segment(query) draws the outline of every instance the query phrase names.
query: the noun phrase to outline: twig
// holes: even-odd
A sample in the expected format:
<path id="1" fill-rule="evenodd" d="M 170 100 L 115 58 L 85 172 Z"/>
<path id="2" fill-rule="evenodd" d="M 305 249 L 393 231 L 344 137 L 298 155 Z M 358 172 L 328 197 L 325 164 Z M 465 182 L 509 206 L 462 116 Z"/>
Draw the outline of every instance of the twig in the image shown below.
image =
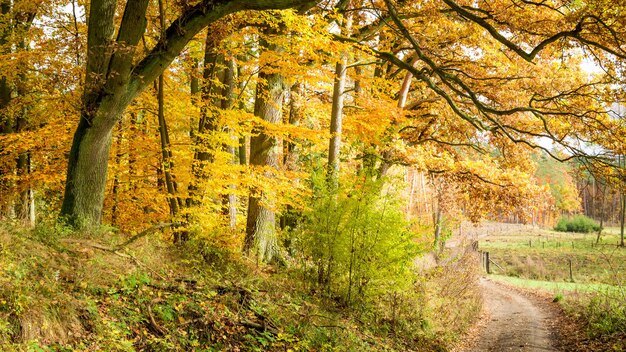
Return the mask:
<path id="1" fill-rule="evenodd" d="M 141 238 L 157 230 L 165 228 L 168 228 L 174 225 L 173 223 L 162 223 L 155 225 L 131 237 L 131 238 L 124 242 L 120 244 L 115 246 L 115 250 L 119 250 L 131 244 Z"/>
<path id="2" fill-rule="evenodd" d="M 165 336 L 166 334 L 165 332 L 156 322 L 153 314 L 150 305 L 147 306 L 147 311 L 149 316 L 150 324 L 156 332 L 160 334 L 161 336 Z"/>
<path id="3" fill-rule="evenodd" d="M 266 331 L 271 333 L 275 335 L 278 335 L 278 330 L 272 327 L 265 324 L 261 324 L 247 320 L 241 320 L 240 323 L 242 326 L 250 328 L 261 331 Z"/>

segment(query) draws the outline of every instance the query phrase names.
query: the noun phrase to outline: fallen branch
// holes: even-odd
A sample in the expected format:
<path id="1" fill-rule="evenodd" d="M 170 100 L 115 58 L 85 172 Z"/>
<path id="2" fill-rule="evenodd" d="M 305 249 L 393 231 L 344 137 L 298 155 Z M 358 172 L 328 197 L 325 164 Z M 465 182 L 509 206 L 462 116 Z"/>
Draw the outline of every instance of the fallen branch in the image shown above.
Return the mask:
<path id="1" fill-rule="evenodd" d="M 157 324 L 151 309 L 150 305 L 147 306 L 147 310 L 149 317 L 149 322 L 154 331 L 160 335 L 161 336 L 165 336 L 166 334 L 165 330 Z"/>
<path id="2" fill-rule="evenodd" d="M 241 320 L 240 323 L 242 326 L 265 332 L 266 331 L 271 333 L 275 335 L 278 335 L 278 330 L 272 327 L 265 324 L 261 324 L 247 320 Z"/>
<path id="3" fill-rule="evenodd" d="M 168 228 L 174 225 L 174 223 L 161 223 L 144 230 L 128 239 L 128 240 L 120 244 L 115 246 L 115 250 L 120 250 L 136 241 L 141 238 L 146 236 L 151 233 L 157 230 Z"/>

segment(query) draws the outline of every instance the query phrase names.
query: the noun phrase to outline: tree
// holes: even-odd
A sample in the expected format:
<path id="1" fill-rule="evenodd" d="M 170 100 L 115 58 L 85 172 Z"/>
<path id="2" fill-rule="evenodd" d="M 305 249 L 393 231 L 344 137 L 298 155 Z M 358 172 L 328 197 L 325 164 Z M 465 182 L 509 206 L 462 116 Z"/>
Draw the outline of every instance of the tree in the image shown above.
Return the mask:
<path id="1" fill-rule="evenodd" d="M 268 204 L 268 198 L 261 194 L 253 194 L 249 198 L 246 232 L 244 243 L 244 253 L 248 254 L 255 248 L 258 260 L 268 262 L 277 257 L 279 253 L 277 240 L 275 212 L 272 208 L 272 203 Z M 269 64 L 266 69 L 260 72 L 257 87 L 254 114 L 271 124 L 276 124 L 282 121 L 282 106 L 286 89 L 283 74 L 277 71 Z M 278 146 L 276 138 L 261 131 L 257 135 L 251 138 L 250 147 L 250 164 L 262 168 L 278 169 Z M 277 46 L 273 45 L 268 46 L 266 42 L 261 41 L 266 50 L 275 52 L 280 50 Z"/>
<path id="2" fill-rule="evenodd" d="M 15 59 L 16 65 L 11 75 L 9 69 L 0 74 L 0 134 L 11 133 L 18 133 L 26 131 L 29 127 L 28 108 L 24 102 L 18 101 L 27 97 L 27 79 L 26 75 L 28 65 L 27 58 Z M 8 57 L 13 54 L 28 51 L 27 39 L 29 30 L 37 14 L 37 3 L 23 0 L 16 1 L 2 0 L 0 4 L 0 55 Z M 22 220 L 24 224 L 32 226 L 35 221 L 35 207 L 32 187 L 22 184 L 20 193 L 15 204 L 16 217 Z M 31 151 L 25 150 L 18 155 L 14 166 L 9 167 L 8 173 L 16 173 L 18 178 L 24 179 L 32 172 Z M 2 190 L 2 180 L 0 180 L 0 190 Z M 0 172 L 4 171 L 0 167 Z M 7 206 L 11 206 L 10 202 Z"/>
<path id="3" fill-rule="evenodd" d="M 145 16 L 150 0 L 127 1 L 120 24 L 116 32 L 115 19 L 117 0 L 94 0 L 90 2 L 88 23 L 87 58 L 83 99 L 79 122 L 73 140 L 69 158 L 65 192 L 61 214 L 71 223 L 78 226 L 100 224 L 103 205 L 112 129 L 128 105 L 158 77 L 180 53 L 191 39 L 206 26 L 229 14 L 245 10 L 304 8 L 311 5 L 311 1 L 297 0 L 271 0 L 250 2 L 241 0 L 219 1 L 204 0 L 191 7 L 185 7 L 179 17 L 173 21 L 153 49 L 141 58 L 136 58 L 136 48 L 144 33 L 146 25 Z M 117 38 L 112 38 L 117 31 Z"/>

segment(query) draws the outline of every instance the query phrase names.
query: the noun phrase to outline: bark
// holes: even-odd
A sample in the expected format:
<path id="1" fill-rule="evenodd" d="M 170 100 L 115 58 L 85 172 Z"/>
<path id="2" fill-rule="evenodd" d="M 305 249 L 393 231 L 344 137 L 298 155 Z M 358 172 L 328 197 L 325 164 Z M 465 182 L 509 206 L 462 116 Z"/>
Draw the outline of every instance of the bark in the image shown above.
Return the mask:
<path id="1" fill-rule="evenodd" d="M 187 8 L 178 19 L 174 20 L 151 51 L 142 58 L 135 60 L 135 48 L 144 34 L 146 21 L 145 16 L 149 0 L 127 1 L 115 41 L 111 38 L 115 32 L 114 18 L 117 0 L 91 0 L 88 26 L 87 61 L 83 99 L 79 122 L 75 132 L 69 157 L 65 192 L 61 214 L 70 223 L 81 227 L 100 224 L 105 189 L 112 130 L 126 108 L 135 98 L 160 76 L 193 37 L 208 25 L 229 14 L 248 9 L 255 10 L 294 8 L 309 8 L 312 1 L 298 0 L 267 0 L 250 2 L 242 0 L 205 0 Z"/>
<path id="2" fill-rule="evenodd" d="M 35 225 L 35 209 L 34 192 L 30 185 L 27 185 L 20 193 L 19 198 L 16 204 L 15 214 L 24 226 L 28 226 L 31 227 Z M 31 154 L 30 152 L 25 152 L 18 155 L 17 166 L 17 176 L 23 179 L 29 175 L 32 171 Z"/>
<path id="3" fill-rule="evenodd" d="M 13 125 L 12 121 L 6 113 L 6 109 L 7 109 L 11 100 L 12 89 L 6 76 L 0 71 L 0 135 L 13 132 Z M 6 30 L 4 31 L 0 31 L 0 54 L 6 54 L 9 52 L 8 39 L 10 35 L 10 31 Z M 0 193 L 4 194 L 8 194 L 10 185 L 7 181 L 4 181 L 2 176 L 5 174 L 10 174 L 14 171 L 0 168 Z M 6 198 L 0 201 L 0 219 L 11 214 L 12 206 Z M 11 4 L 9 0 L 0 0 L 0 16 L 7 18 L 11 8 Z"/>
<path id="4" fill-rule="evenodd" d="M 434 231 L 434 236 L 433 247 L 436 256 L 440 253 L 442 249 L 441 244 L 441 233 L 443 224 L 442 219 L 442 186 L 440 182 L 436 180 L 435 176 L 431 174 L 430 179 L 433 191 L 432 198 L 432 215 Z"/>
<path id="5" fill-rule="evenodd" d="M 114 176 L 112 191 L 113 204 L 111 211 L 111 223 L 115 226 L 119 226 L 118 220 L 119 210 L 120 179 L 122 151 L 123 129 L 123 120 L 120 120 L 118 124 L 115 147 L 116 152 L 114 160 L 116 167 L 116 172 Z"/>
<path id="6" fill-rule="evenodd" d="M 605 209 L 606 189 L 606 185 L 603 185 L 601 191 L 602 195 L 600 201 L 600 212 L 599 216 L 600 224 L 600 228 L 597 234 L 596 243 L 597 244 L 599 244 L 604 225 Z"/>
<path id="7" fill-rule="evenodd" d="M 198 124 L 197 133 L 194 139 L 196 151 L 194 157 L 194 162 L 192 168 L 193 180 L 189 187 L 190 198 L 188 204 L 193 205 L 200 205 L 203 201 L 203 193 L 200 188 L 202 180 L 208 178 L 207 169 L 207 165 L 214 161 L 215 146 L 212 143 L 211 136 L 217 132 L 217 109 L 221 104 L 221 90 L 216 82 L 222 82 L 224 77 L 223 58 L 217 51 L 219 45 L 224 38 L 222 27 L 218 25 L 210 26 L 207 32 L 205 43 L 204 64 L 202 75 L 202 86 L 200 90 L 200 98 L 203 103 L 201 107 L 201 115 Z M 219 37 L 214 37 L 216 32 Z"/>
<path id="8" fill-rule="evenodd" d="M 159 131 L 162 156 L 162 167 L 165 179 L 165 183 L 168 195 L 168 202 L 170 209 L 170 214 L 172 218 L 176 217 L 178 215 L 180 208 L 179 199 L 177 196 L 177 186 L 173 174 L 174 165 L 172 159 L 171 147 L 167 123 L 165 118 L 164 103 L 164 74 L 161 74 L 158 79 L 157 91 Z M 165 22 L 163 0 L 159 0 L 159 15 L 161 30 L 165 31 Z M 176 235 L 174 239 L 178 239 Z"/>
<path id="9" fill-rule="evenodd" d="M 338 188 L 338 181 L 340 165 L 340 161 L 339 157 L 340 153 L 342 136 L 343 114 L 344 103 L 348 55 L 347 51 L 341 54 L 340 60 L 336 63 L 331 112 L 330 130 L 331 136 L 329 143 L 328 168 L 327 174 L 329 185 L 333 188 Z M 349 12 L 346 16 L 345 29 L 345 35 L 349 37 L 352 23 L 351 15 Z M 349 6 L 349 2 L 347 2 L 340 7 L 341 12 L 345 13 Z"/>
<path id="10" fill-rule="evenodd" d="M 437 210 L 433 213 L 434 233 L 434 250 L 437 255 L 440 251 L 441 243 L 442 218 L 440 217 L 442 216 L 441 211 L 439 204 L 437 204 L 436 209 Z"/>
<path id="11" fill-rule="evenodd" d="M 162 166 L 168 198 L 168 202 L 170 210 L 170 214 L 173 218 L 180 212 L 176 186 L 173 175 L 173 165 L 170 147 L 169 134 L 164 112 L 164 77 L 160 75 L 158 83 L 158 114 L 159 130 L 162 158 Z"/>
<path id="12" fill-rule="evenodd" d="M 293 85 L 291 89 L 291 95 L 289 109 L 289 115 L 288 124 L 295 126 L 299 126 L 304 117 L 304 85 L 299 82 Z M 299 153 L 296 147 L 296 143 L 290 141 L 285 142 L 284 164 L 287 171 L 298 171 Z"/>
<path id="13" fill-rule="evenodd" d="M 291 88 L 288 124 L 295 126 L 299 126 L 304 116 L 304 84 L 297 82 Z M 283 164 L 286 170 L 294 172 L 299 170 L 300 155 L 295 142 L 291 141 L 284 142 L 284 157 Z M 280 226 L 282 230 L 288 227 L 293 228 L 296 226 L 296 216 L 292 206 L 288 205 L 285 214 L 282 214 L 280 221 Z M 299 182 L 299 180 L 294 180 L 295 182 Z"/>
<path id="14" fill-rule="evenodd" d="M 268 262 L 278 258 L 279 253 L 275 223 L 275 212 L 269 206 L 261 203 L 269 201 L 261 194 L 256 194 L 252 193 L 249 198 L 246 232 L 243 251 L 249 255 L 253 250 L 259 261 Z M 283 77 L 280 73 L 273 72 L 269 73 L 262 71 L 259 75 L 259 81 L 257 88 L 255 106 L 255 115 L 270 123 L 275 124 L 281 122 L 282 105 L 285 91 Z M 257 135 L 251 138 L 250 147 L 250 164 L 261 167 L 268 166 L 278 169 L 278 162 L 277 139 L 261 132 Z"/>
<path id="15" fill-rule="evenodd" d="M 619 243 L 620 247 L 624 247 L 624 223 L 626 220 L 626 195 L 622 190 L 620 193 L 620 211 L 619 222 L 620 226 L 619 235 Z"/>
<path id="16" fill-rule="evenodd" d="M 117 43 L 121 49 L 114 53 L 111 49 L 116 1 L 110 0 L 91 1 L 88 23 L 88 51 L 82 111 L 77 129 L 74 136 L 68 162 L 68 168 L 65 191 L 61 214 L 69 223 L 79 227 L 100 224 L 107 176 L 107 168 L 111 143 L 112 129 L 136 94 L 125 89 L 130 73 L 135 46 L 139 42 L 145 28 L 145 13 L 149 0 L 128 1 L 120 26 Z"/>
<path id="17" fill-rule="evenodd" d="M 223 90 L 221 96 L 221 109 L 226 110 L 232 109 L 234 101 L 236 82 L 236 75 L 237 69 L 235 60 L 231 57 L 225 62 L 226 66 L 223 77 Z M 225 195 L 224 200 L 225 212 L 228 216 L 230 229 L 235 229 L 237 224 L 237 199 L 234 193 L 236 189 L 236 185 L 232 184 L 227 187 L 232 191 Z M 235 145 L 236 138 L 232 128 L 228 126 L 224 126 L 225 132 L 227 132 L 231 140 L 231 142 L 223 146 L 224 150 L 230 155 L 230 164 L 236 164 L 238 157 L 237 149 Z"/>
<path id="18" fill-rule="evenodd" d="M 331 137 L 329 143 L 328 172 L 329 184 L 333 187 L 337 187 L 340 164 L 339 156 L 341 147 L 343 116 L 344 96 L 346 77 L 347 55 L 343 54 L 339 62 L 336 63 L 332 105 L 331 112 L 331 122 L 330 129 Z"/>
<path id="19" fill-rule="evenodd" d="M 238 157 L 240 165 L 248 165 L 249 156 L 248 153 L 249 138 L 242 135 L 239 139 Z M 244 91 L 246 84 L 245 80 L 239 79 L 239 85 L 240 91 Z M 239 110 L 245 111 L 246 108 L 243 99 L 239 99 Z M 237 72 L 237 77 L 240 78 L 241 74 L 240 68 L 238 65 Z M 241 60 L 245 60 L 245 57 L 241 59 Z"/>

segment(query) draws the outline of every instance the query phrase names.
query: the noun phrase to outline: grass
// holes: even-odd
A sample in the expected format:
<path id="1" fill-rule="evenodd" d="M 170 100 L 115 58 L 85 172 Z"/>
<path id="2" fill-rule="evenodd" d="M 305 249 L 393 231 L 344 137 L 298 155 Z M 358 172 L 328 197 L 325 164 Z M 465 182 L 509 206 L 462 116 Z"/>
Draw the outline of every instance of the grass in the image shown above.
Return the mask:
<path id="1" fill-rule="evenodd" d="M 578 292 L 582 293 L 614 291 L 619 289 L 619 287 L 603 284 L 589 284 L 566 282 L 545 281 L 525 279 L 514 277 L 493 274 L 488 277 L 491 279 L 527 289 L 537 289 L 550 292 L 557 294 L 558 293 Z"/>
<path id="2" fill-rule="evenodd" d="M 596 234 L 585 234 L 563 233 L 551 231 L 534 231 L 530 232 L 522 232 L 498 236 L 492 236 L 480 242 L 480 249 L 489 252 L 492 260 L 500 266 L 491 266 L 497 274 L 533 280 L 561 282 L 570 281 L 569 268 L 570 260 L 572 264 L 572 272 L 574 281 L 581 283 L 597 283 L 611 285 L 620 285 L 625 281 L 622 273 L 626 272 L 626 248 L 617 247 L 619 236 L 612 231 L 604 235 L 599 245 L 595 244 Z"/>
<path id="3" fill-rule="evenodd" d="M 292 269 L 257 265 L 229 253 L 195 243 L 182 248 L 173 247 L 157 238 L 147 237 L 116 253 L 92 246 L 111 247 L 122 240 L 110 230 L 89 234 L 74 234 L 63 229 L 42 227 L 35 230 L 4 227 L 0 223 L 0 351 L 64 351 L 87 350 L 126 351 L 147 350 L 151 351 L 226 350 L 259 351 L 400 351 L 409 350 L 444 351 L 450 347 L 480 312 L 479 293 L 472 284 L 477 274 L 469 256 L 450 263 L 448 268 L 439 267 L 417 275 L 411 291 L 389 294 L 371 306 L 346 307 L 337 300 L 320 294 L 307 282 L 301 280 L 302 273 Z"/>

